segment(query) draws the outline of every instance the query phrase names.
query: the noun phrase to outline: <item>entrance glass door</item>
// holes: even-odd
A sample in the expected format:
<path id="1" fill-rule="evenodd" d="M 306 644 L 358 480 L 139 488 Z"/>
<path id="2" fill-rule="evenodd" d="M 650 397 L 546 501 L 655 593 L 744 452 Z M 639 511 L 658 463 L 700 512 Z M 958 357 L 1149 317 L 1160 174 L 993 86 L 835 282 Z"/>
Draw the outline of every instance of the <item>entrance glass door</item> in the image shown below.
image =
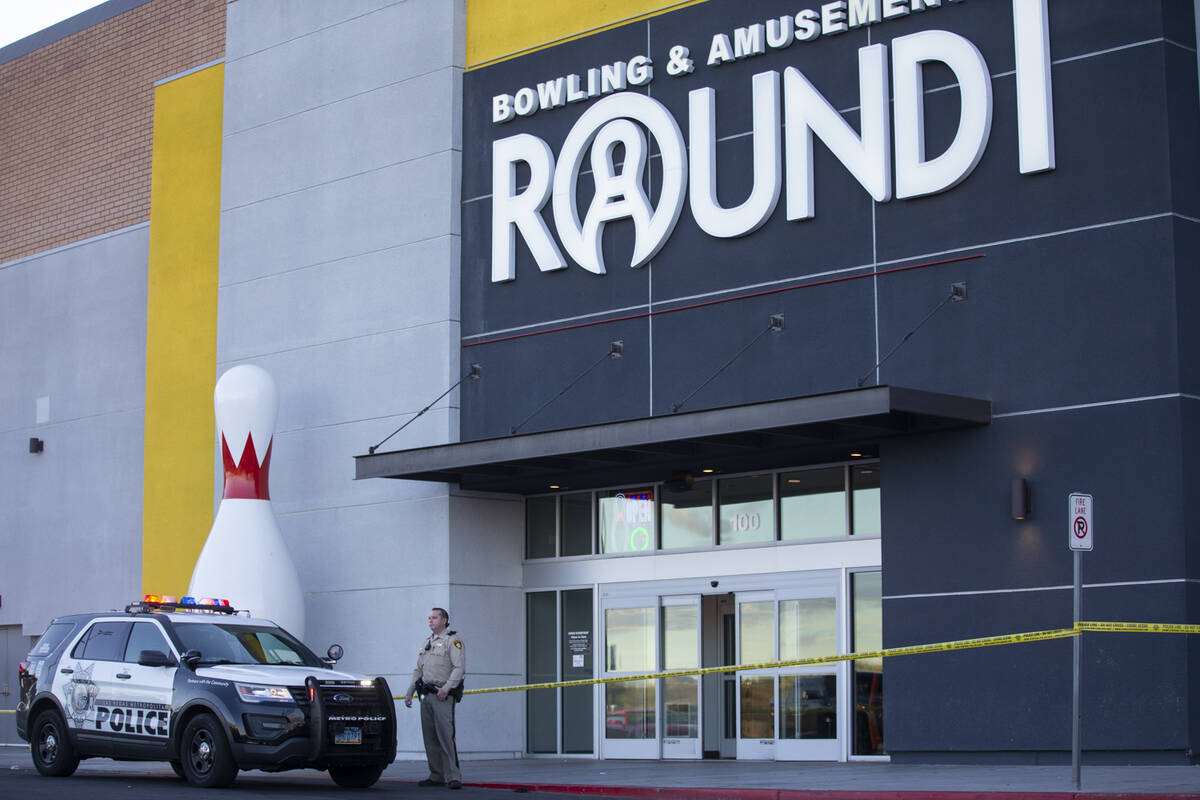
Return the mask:
<path id="1" fill-rule="evenodd" d="M 604 725 L 603 752 L 605 758 L 659 758 L 659 748 L 657 736 L 658 679 L 641 679 L 603 684 Z M 657 670 L 658 597 L 637 598 L 621 598 L 619 608 L 608 602 L 603 609 L 604 653 L 604 677 L 653 673 Z"/>
<path id="2" fill-rule="evenodd" d="M 779 680 L 780 692 L 779 734 L 777 758 L 781 760 L 839 760 L 841 753 L 839 742 L 839 686 L 845 669 L 836 664 L 781 668 Z M 778 600 L 779 660 L 785 660 L 830 656 L 838 653 L 837 585 L 825 586 L 815 585 L 808 587 L 809 591 L 792 593 L 808 595 Z"/>
<path id="3" fill-rule="evenodd" d="M 702 722 L 699 675 L 664 678 L 660 679 L 660 695 L 662 699 L 661 717 L 664 721 L 662 748 L 662 758 L 700 758 L 702 754 Z M 661 616 L 663 671 L 694 669 L 699 667 L 701 655 L 700 616 L 700 595 L 662 597 Z"/>
<path id="4" fill-rule="evenodd" d="M 776 754 L 776 670 L 738 671 L 737 695 L 738 735 L 737 756 L 739 760 L 772 760 Z M 776 620 L 774 592 L 752 592 L 736 594 L 737 618 L 738 664 L 768 663 L 776 660 Z"/>

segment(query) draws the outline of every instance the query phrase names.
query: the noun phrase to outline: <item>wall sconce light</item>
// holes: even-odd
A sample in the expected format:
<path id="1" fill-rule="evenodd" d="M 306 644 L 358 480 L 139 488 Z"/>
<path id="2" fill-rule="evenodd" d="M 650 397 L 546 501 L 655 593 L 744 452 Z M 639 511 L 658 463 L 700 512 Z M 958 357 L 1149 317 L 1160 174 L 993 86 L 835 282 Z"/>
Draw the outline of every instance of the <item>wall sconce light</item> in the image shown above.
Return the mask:
<path id="1" fill-rule="evenodd" d="M 29 452 L 32 454 L 41 453 L 44 449 L 44 441 L 36 437 L 31 437 L 29 440 Z"/>
<path id="2" fill-rule="evenodd" d="M 1024 478 L 1013 478 L 1011 482 L 1010 500 L 1011 506 L 1011 515 L 1014 520 L 1024 520 L 1031 514 L 1031 489 Z"/>

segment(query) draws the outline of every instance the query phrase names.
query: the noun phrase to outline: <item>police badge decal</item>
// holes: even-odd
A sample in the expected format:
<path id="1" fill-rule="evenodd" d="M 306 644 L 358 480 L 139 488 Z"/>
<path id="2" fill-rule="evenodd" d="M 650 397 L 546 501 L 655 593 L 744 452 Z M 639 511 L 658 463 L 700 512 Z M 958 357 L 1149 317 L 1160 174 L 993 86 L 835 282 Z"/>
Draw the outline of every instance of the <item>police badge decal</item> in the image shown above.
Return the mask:
<path id="1" fill-rule="evenodd" d="M 67 711 L 76 727 L 82 726 L 86 721 L 94 701 L 98 694 L 98 688 L 92 679 L 95 663 L 86 665 L 78 664 L 75 669 L 75 673 L 71 680 L 64 688 Z"/>

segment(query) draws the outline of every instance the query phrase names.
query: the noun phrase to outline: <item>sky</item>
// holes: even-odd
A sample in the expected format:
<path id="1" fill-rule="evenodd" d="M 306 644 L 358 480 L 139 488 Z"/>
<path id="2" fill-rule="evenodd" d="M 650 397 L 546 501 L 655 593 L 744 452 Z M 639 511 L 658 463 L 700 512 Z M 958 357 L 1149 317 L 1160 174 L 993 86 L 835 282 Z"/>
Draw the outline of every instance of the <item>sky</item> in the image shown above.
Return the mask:
<path id="1" fill-rule="evenodd" d="M 0 48 L 101 3 L 105 0 L 0 0 Z"/>

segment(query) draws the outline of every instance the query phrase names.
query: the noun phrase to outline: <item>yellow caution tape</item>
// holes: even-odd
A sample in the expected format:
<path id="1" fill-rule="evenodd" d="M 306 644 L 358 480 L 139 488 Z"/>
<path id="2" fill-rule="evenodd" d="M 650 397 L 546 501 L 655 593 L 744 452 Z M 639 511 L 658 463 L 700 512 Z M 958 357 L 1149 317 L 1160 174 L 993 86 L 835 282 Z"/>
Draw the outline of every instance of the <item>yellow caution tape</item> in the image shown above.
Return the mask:
<path id="1" fill-rule="evenodd" d="M 1194 624 L 1148 623 L 1119 622 L 1080 622 L 1075 625 L 1076 630 L 1096 632 L 1139 632 L 1162 633 L 1180 633 L 1187 634 L 1200 633 L 1200 625 Z"/>
<path id="2" fill-rule="evenodd" d="M 742 664 L 686 670 L 656 672 L 640 674 L 465 690 L 463 695 L 471 695 L 568 687 L 724 673 L 806 666 L 846 661 L 881 658 L 1026 643 L 1079 636 L 1084 632 L 1133 632 L 1195 634 L 1200 633 L 1200 624 L 1143 623 L 1129 622 L 1078 622 L 1071 628 L 1055 629 L 951 641 L 886 649 L 874 651 L 760 663 Z M 16 714 L 15 710 L 0 709 L 0 714 Z M 393 700 L 403 700 L 404 696 L 394 696 Z"/>
<path id="3" fill-rule="evenodd" d="M 1074 637 L 1082 634 L 1079 630 L 1067 628 L 978 638 L 863 652 L 770 662 L 732 665 L 704 668 L 553 682 L 465 690 L 462 694 L 481 694 L 581 686 L 733 672 L 739 672 L 813 665 L 838 662 L 1005 645 Z M 401 701 L 403 696 L 393 698 Z"/>
<path id="4" fill-rule="evenodd" d="M 14 714 L 17 712 L 13 709 L 0 709 L 0 714 Z"/>

